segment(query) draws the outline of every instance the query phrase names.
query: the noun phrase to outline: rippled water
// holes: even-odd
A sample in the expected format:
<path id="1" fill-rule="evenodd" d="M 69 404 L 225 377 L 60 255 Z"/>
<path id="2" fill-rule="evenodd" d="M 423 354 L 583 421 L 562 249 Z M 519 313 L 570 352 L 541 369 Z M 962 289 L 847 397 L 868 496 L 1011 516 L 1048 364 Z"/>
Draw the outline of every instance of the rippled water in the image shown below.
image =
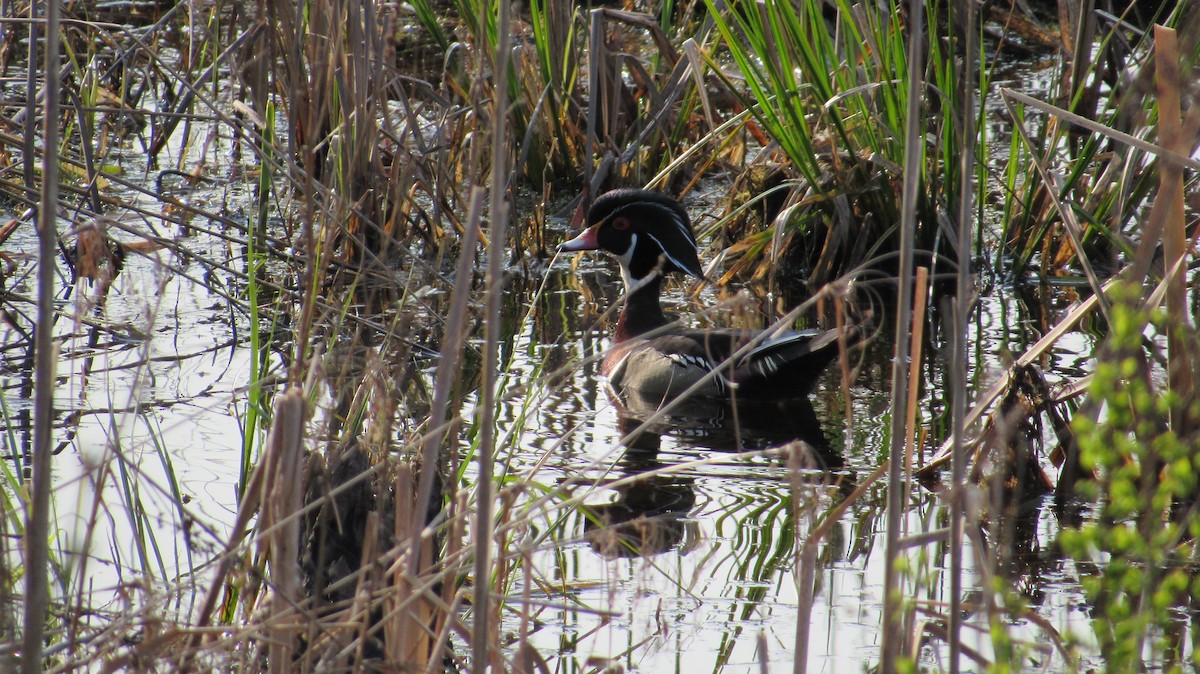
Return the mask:
<path id="1" fill-rule="evenodd" d="M 594 360 L 608 346 L 608 324 L 600 317 L 618 295 L 620 280 L 609 261 L 588 257 L 571 270 L 569 259 L 557 260 L 544 278 L 515 279 L 504 319 L 514 330 L 502 354 L 509 361 L 500 432 L 510 434 L 497 473 L 528 484 L 526 513 L 537 529 L 512 547 L 530 560 L 531 623 L 511 615 L 503 627 L 511 636 L 522 633 L 558 671 L 577 671 L 612 661 L 631 671 L 757 671 L 764 659 L 781 671 L 795 658 L 797 611 L 796 549 L 823 516 L 874 472 L 887 452 L 889 347 L 886 329 L 859 357 L 858 376 L 845 388 L 835 367 L 825 374 L 808 404 L 740 410 L 691 407 L 622 444 L 639 411 L 623 410 L 605 390 Z M 106 329 L 94 344 L 85 328 L 64 323 L 58 407 L 81 414 L 78 433 L 58 432 L 65 449 L 55 458 L 58 513 L 74 524 L 58 542 L 61 557 L 86 567 L 98 609 L 120 608 L 123 584 L 137 581 L 146 567 L 168 582 L 201 566 L 224 545 L 236 506 L 250 361 L 243 334 L 245 319 L 222 298 L 188 279 L 206 271 L 162 251 L 129 258 L 101 316 Z M 853 503 L 817 548 L 817 585 L 809 628 L 809 672 L 858 672 L 878 661 L 883 585 L 885 483 L 878 481 Z M 973 323 L 971 375 L 978 391 L 1000 374 L 1008 356 L 1030 345 L 1071 299 L 1069 290 L 1041 289 L 1049 296 L 1031 298 L 994 285 L 983 296 Z M 1007 573 L 1039 615 L 1064 634 L 1087 626 L 1075 571 L 1054 548 L 1056 517 L 1041 506 L 1022 524 L 1027 551 Z M 945 601 L 944 544 L 911 550 L 913 573 L 905 591 L 921 600 Z M 1044 363 L 1051 383 L 1086 372 L 1092 338 L 1079 333 L 1062 340 Z M 921 426 L 936 427 L 944 410 L 940 351 L 930 343 L 922 367 Z M 914 489 L 905 523 L 911 533 L 944 527 L 946 515 L 932 493 Z M 666 302 L 685 318 L 729 298 L 728 292 L 669 286 Z M 9 350 L 2 378 L 11 415 L 29 409 L 19 353 Z M 715 322 L 756 323 L 771 304 L 743 298 Z M 816 448 L 797 474 L 779 449 L 797 438 Z M 201 235 L 187 241 L 214 258 L 237 263 L 239 253 Z M 79 317 L 94 316 L 85 286 L 66 302 Z M 1028 621 L 1014 621 L 1010 631 L 1044 647 L 1045 641 Z M 986 639 L 968 629 L 967 643 L 986 652 Z M 149 548 L 130 531 L 157 531 Z M 921 658 L 935 665 L 942 651 L 927 646 Z M 195 597 L 183 594 L 176 608 L 186 616 Z M 527 592 L 523 580 L 509 594 L 516 599 Z M 1063 664 L 1032 651 L 1031 661 Z M 112 495 L 134 483 L 138 494 Z"/>
<path id="2" fill-rule="evenodd" d="M 544 391 L 511 457 L 510 473 L 520 476 L 537 464 L 537 481 L 579 483 L 562 493 L 600 508 L 605 524 L 644 511 L 649 532 L 616 531 L 642 543 L 641 556 L 605 548 L 582 513 L 566 518 L 559 540 L 536 551 L 536 568 L 571 590 L 572 605 L 544 609 L 531 639 L 548 659 L 561 658 L 566 672 L 595 658 L 613 658 L 630 671 L 756 671 L 765 659 L 781 670 L 795 658 L 797 610 L 796 545 L 806 540 L 816 521 L 874 471 L 887 451 L 889 346 L 885 335 L 861 354 L 859 374 L 844 393 L 836 367 L 825 374 L 809 405 L 743 414 L 736 426 L 722 410 L 686 410 L 631 443 L 621 444 L 624 433 L 637 425 L 605 389 L 594 368 L 579 367 Z M 816 594 L 809 629 L 809 672 L 860 672 L 878 660 L 883 590 L 885 483 L 880 480 L 852 505 L 819 545 Z M 602 353 L 607 344 L 607 326 L 594 321 L 615 298 L 620 281 L 604 262 L 587 261 L 578 275 L 552 271 L 550 291 L 515 337 L 516 369 L 528 372 L 566 347 L 578 355 Z M 1034 510 L 1027 554 L 1013 572 L 1013 582 L 1024 589 L 1035 609 L 1063 633 L 1087 626 L 1074 573 L 1053 548 L 1055 516 L 1041 507 Z M 1009 352 L 1021 352 L 1040 334 L 1029 311 L 1007 289 L 996 288 L 982 301 L 974 328 L 971 377 L 986 384 L 1000 373 Z M 912 550 L 916 576 L 907 590 L 925 600 L 946 601 L 945 545 Z M 1085 367 L 1090 337 L 1063 340 L 1048 359 L 1051 382 L 1075 376 Z M 945 526 L 945 512 L 931 492 L 913 491 L 905 531 L 915 534 Z M 949 404 L 940 398 L 941 364 L 937 349 L 929 349 L 924 367 L 923 428 Z M 783 457 L 772 451 L 795 437 L 819 448 L 808 467 L 794 481 Z M 685 317 L 691 308 L 685 288 L 673 287 L 667 301 Z M 562 340 L 547 335 L 541 321 L 566 317 Z M 1018 620 L 1011 632 L 1044 646 L 1037 630 Z M 986 639 L 968 629 L 967 643 L 987 654 Z M 694 301 L 705 307 L 719 299 L 709 290 Z M 942 653 L 928 647 L 922 657 L 932 665 Z M 1035 651 L 1030 662 L 1051 660 Z M 965 587 L 977 587 L 970 574 Z"/>

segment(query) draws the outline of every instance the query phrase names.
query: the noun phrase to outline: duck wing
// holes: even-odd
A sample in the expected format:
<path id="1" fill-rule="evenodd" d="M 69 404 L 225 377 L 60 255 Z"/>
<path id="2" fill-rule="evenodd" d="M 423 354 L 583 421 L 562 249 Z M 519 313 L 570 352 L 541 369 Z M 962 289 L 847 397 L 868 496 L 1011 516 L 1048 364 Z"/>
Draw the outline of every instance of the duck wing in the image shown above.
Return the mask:
<path id="1" fill-rule="evenodd" d="M 692 393 L 708 397 L 733 396 L 758 399 L 803 397 L 809 393 L 821 373 L 838 354 L 838 330 L 788 332 L 769 338 L 721 369 L 715 377 L 709 375 L 759 335 L 762 331 L 725 329 L 684 330 L 647 339 L 630 340 L 610 353 L 603 369 L 611 384 L 618 389 L 633 388 L 645 394 L 664 399 L 680 395 L 701 379 L 709 383 Z"/>
<path id="2" fill-rule="evenodd" d="M 838 329 L 787 332 L 767 339 L 740 357 L 724 371 L 724 379 L 732 385 L 736 395 L 755 398 L 777 398 L 800 397 L 808 394 L 819 376 L 838 354 Z M 695 331 L 687 335 L 695 344 L 693 348 L 720 364 L 761 333 L 754 331 L 720 330 L 716 331 Z"/>

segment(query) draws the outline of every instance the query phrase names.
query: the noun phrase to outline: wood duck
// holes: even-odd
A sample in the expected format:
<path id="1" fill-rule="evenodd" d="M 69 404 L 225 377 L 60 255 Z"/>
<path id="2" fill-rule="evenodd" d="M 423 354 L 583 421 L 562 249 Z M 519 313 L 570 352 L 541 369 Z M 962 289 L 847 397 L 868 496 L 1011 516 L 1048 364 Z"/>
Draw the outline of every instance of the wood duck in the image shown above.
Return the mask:
<path id="1" fill-rule="evenodd" d="M 619 262 L 626 290 L 626 300 L 615 327 L 614 344 L 600 369 L 615 391 L 660 401 L 676 398 L 717 368 L 721 369 L 690 395 L 719 399 L 766 400 L 806 396 L 825 367 L 838 354 L 837 330 L 790 332 L 770 336 L 732 362 L 724 364 L 744 346 L 761 335 L 761 331 L 726 329 L 690 329 L 672 324 L 660 306 L 660 287 L 664 274 L 679 273 L 703 279 L 697 244 L 686 210 L 678 200 L 663 194 L 646 190 L 620 189 L 601 195 L 588 210 L 586 230 L 559 247 L 563 251 L 603 250 Z"/>

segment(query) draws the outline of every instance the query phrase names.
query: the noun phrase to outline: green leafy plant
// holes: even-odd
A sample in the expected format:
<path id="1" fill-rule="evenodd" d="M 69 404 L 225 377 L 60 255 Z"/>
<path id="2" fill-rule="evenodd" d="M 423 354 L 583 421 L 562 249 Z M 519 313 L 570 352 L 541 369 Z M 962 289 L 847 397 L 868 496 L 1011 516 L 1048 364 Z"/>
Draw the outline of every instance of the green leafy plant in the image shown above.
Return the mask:
<path id="1" fill-rule="evenodd" d="M 1196 516 L 1198 485 L 1196 457 L 1200 455 L 1200 435 L 1191 424 L 1178 425 L 1181 419 L 1198 419 L 1200 405 L 1193 395 L 1185 397 L 1154 382 L 1152 361 L 1145 356 L 1144 334 L 1148 327 L 1160 334 L 1176 331 L 1187 354 L 1171 354 L 1176 362 L 1195 362 L 1200 346 L 1196 332 L 1162 310 L 1139 308 L 1131 288 L 1114 304 L 1108 342 L 1097 363 L 1087 404 L 1073 420 L 1083 466 L 1095 466 L 1095 478 L 1080 484 L 1080 491 L 1096 510 L 1096 517 L 1076 530 L 1063 529 L 1060 538 L 1064 551 L 1074 558 L 1084 576 L 1081 581 L 1092 607 L 1092 628 L 1110 671 L 1141 671 L 1153 660 L 1175 672 L 1200 663 L 1195 654 L 1186 657 L 1179 650 L 1179 611 L 1200 598 L 1200 585 L 1193 581 L 1195 560 L 1185 542 L 1200 539 L 1200 520 Z"/>

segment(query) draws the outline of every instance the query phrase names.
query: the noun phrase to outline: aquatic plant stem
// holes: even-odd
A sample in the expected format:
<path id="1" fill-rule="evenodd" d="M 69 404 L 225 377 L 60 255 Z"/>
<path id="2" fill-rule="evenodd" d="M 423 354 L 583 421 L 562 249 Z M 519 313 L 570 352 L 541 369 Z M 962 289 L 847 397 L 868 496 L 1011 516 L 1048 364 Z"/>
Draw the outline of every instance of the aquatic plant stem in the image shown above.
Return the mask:
<path id="1" fill-rule="evenodd" d="M 1188 323 L 1186 260 L 1188 248 L 1188 238 L 1185 227 L 1185 211 L 1182 166 L 1164 157 L 1160 162 L 1159 194 L 1167 198 L 1162 242 L 1165 268 L 1168 275 L 1166 302 L 1168 313 Z M 1187 154 L 1189 147 L 1182 128 L 1182 121 L 1177 38 L 1175 30 L 1157 24 L 1154 28 L 1155 44 L 1155 78 L 1159 104 L 1159 144 L 1179 154 Z M 1177 329 L 1168 333 L 1168 351 L 1170 362 L 1168 373 L 1171 391 L 1182 400 L 1191 400 L 1193 396 L 1192 366 L 1186 340 Z M 1191 422 L 1185 406 L 1172 406 L 1171 428 L 1181 435 Z"/>
<path id="2" fill-rule="evenodd" d="M 959 176 L 961 180 L 958 205 L 956 290 L 950 343 L 951 355 L 949 370 L 951 405 L 951 439 L 952 445 L 950 503 L 950 568 L 947 628 L 950 674 L 959 674 L 961 654 L 962 594 L 965 478 L 967 458 L 962 455 L 967 402 L 966 335 L 971 302 L 970 284 L 971 266 L 969 223 L 974 212 L 973 184 L 976 135 L 975 106 L 976 20 L 975 3 L 967 2 L 961 27 L 964 37 L 965 61 L 959 94 L 961 108 L 960 129 L 962 134 Z"/>
<path id="3" fill-rule="evenodd" d="M 807 674 L 809 632 L 812 619 L 812 608 L 816 585 L 816 566 L 819 562 L 818 546 L 827 536 L 830 530 L 835 527 L 850 507 L 859 501 L 863 494 L 890 469 L 890 460 L 885 460 L 875 471 L 856 486 L 848 496 L 828 511 L 817 526 L 809 532 L 807 539 L 802 543 L 797 555 L 797 575 L 799 586 L 798 611 L 794 651 L 793 674 Z"/>
<path id="4" fill-rule="evenodd" d="M 259 510 L 263 530 L 272 530 L 266 545 L 270 552 L 270 577 L 274 590 L 269 610 L 274 618 L 270 622 L 268 667 L 272 674 L 290 671 L 294 664 L 297 642 L 296 636 L 300 631 L 290 610 L 302 601 L 302 576 L 300 564 L 301 519 L 295 516 L 303 506 L 304 427 L 306 412 L 306 400 L 301 388 L 293 385 L 277 401 L 264 451 L 266 466 L 262 503 Z M 367 537 L 367 543 L 375 539 Z"/>
<path id="5" fill-rule="evenodd" d="M 244 497 L 256 457 L 255 451 L 259 438 L 258 431 L 261 419 L 267 411 L 262 382 L 269 363 L 265 348 L 267 336 L 262 333 L 259 294 L 262 271 L 266 263 L 266 255 L 262 248 L 262 235 L 267 231 L 271 191 L 270 157 L 274 154 L 274 105 L 269 102 L 266 113 L 267 123 L 263 131 L 262 154 L 265 159 L 260 174 L 255 216 L 249 219 L 246 240 L 246 290 L 249 325 L 248 333 L 250 346 L 250 379 L 247 385 L 246 410 L 243 432 L 238 489 L 239 497 Z"/>
<path id="6" fill-rule="evenodd" d="M 901 615 L 903 609 L 897 575 L 897 559 L 901 553 L 900 536 L 901 517 L 908 485 L 904 478 L 904 463 L 901 459 L 905 434 L 905 417 L 900 411 L 904 409 L 909 395 L 907 374 L 909 366 L 905 349 L 911 331 L 912 315 L 914 244 L 923 147 L 919 116 L 923 89 L 924 60 L 923 55 L 924 9 L 922 0 L 911 0 L 909 12 L 908 73 L 908 95 L 905 126 L 905 145 L 900 238 L 898 250 L 898 294 L 895 345 L 892 373 L 891 420 L 888 476 L 885 590 L 880 671 L 884 674 L 894 674 L 903 641 Z"/>
<path id="7" fill-rule="evenodd" d="M 922 350 L 924 335 L 924 324 L 927 302 L 929 269 L 924 266 L 918 266 L 916 271 L 913 317 L 913 325 L 909 342 L 909 377 L 908 386 L 911 393 L 919 390 Z M 905 409 L 904 478 L 907 484 L 913 478 L 913 458 L 916 439 L 916 416 L 918 401 L 918 395 L 910 395 Z"/>
<path id="8" fill-rule="evenodd" d="M 594 171 L 595 153 L 599 145 L 597 130 L 601 120 L 600 106 L 604 98 L 601 94 L 602 78 L 607 57 L 604 37 L 602 9 L 593 9 L 590 13 L 590 27 L 588 59 L 589 94 L 590 98 L 587 114 L 587 129 L 583 164 L 585 192 L 589 200 L 595 196 L 592 192 L 592 176 Z"/>
<path id="9" fill-rule="evenodd" d="M 504 265 L 508 210 L 506 197 L 508 181 L 507 154 L 508 83 L 510 60 L 509 2 L 498 2 L 497 7 L 497 42 L 495 49 L 492 124 L 491 171 L 489 212 L 490 218 L 488 262 L 487 269 L 486 326 L 479 411 L 480 442 L 476 457 L 478 464 L 478 479 L 476 493 L 474 619 L 472 639 L 473 671 L 483 673 L 489 670 L 492 612 L 490 587 L 492 572 L 490 556 L 494 533 L 493 510 L 493 471 L 495 455 L 495 413 L 497 374 L 499 363 L 499 344 L 502 339 L 500 309 L 504 283 Z"/>
<path id="10" fill-rule="evenodd" d="M 23 119 L 32 120 L 36 119 L 37 97 L 33 94 L 36 90 L 38 70 L 31 65 L 37 62 L 38 32 L 38 22 L 34 20 L 37 4 L 31 2 L 29 6 L 30 19 L 28 26 L 28 43 L 26 77 L 26 89 L 27 93 Z M 32 197 L 36 183 L 36 164 L 32 161 L 37 149 L 37 124 L 30 123 L 25 125 L 22 148 L 23 158 L 23 183 L 28 197 Z"/>
<path id="11" fill-rule="evenodd" d="M 37 218 L 39 250 L 37 307 L 38 319 L 35 334 L 35 417 L 31 500 L 26 528 L 26 556 L 25 560 L 26 590 L 22 655 L 22 671 L 26 674 L 36 674 L 43 670 L 42 655 L 49 596 L 48 578 L 49 570 L 50 506 L 53 404 L 56 353 L 53 340 L 55 259 L 57 253 L 56 208 L 58 193 L 58 124 L 59 4 L 58 0 L 46 0 L 45 5 L 46 27 L 44 65 L 43 159 L 41 201 Z M 33 162 L 33 154 L 23 157 L 27 166 Z M 34 96 L 31 88 L 27 95 Z"/>

